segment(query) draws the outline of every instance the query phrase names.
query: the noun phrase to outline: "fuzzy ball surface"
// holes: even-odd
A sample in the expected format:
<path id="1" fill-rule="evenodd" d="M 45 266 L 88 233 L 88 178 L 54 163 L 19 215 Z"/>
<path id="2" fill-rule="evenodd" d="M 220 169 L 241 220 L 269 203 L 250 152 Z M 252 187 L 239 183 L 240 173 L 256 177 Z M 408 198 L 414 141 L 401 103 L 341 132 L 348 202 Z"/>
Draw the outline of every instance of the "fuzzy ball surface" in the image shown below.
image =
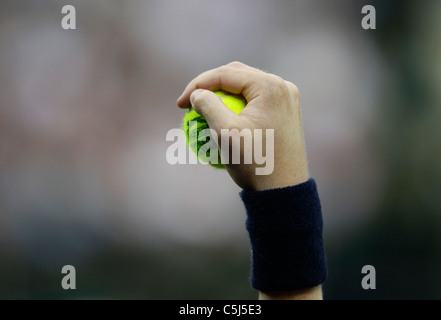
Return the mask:
<path id="1" fill-rule="evenodd" d="M 183 118 L 182 128 L 186 135 L 187 143 L 192 151 L 195 153 L 199 160 L 205 163 L 209 163 L 213 167 L 222 169 L 226 167 L 221 163 L 221 157 L 217 145 L 217 141 L 214 140 L 208 130 L 209 126 L 206 120 L 192 108 L 190 108 Z M 214 93 L 221 98 L 224 104 L 233 111 L 238 114 L 246 107 L 246 99 L 241 95 L 234 94 L 221 90 L 214 92 Z M 212 151 L 217 151 L 216 155 L 211 154 Z M 213 161 L 213 159 L 217 159 L 217 161 Z"/>

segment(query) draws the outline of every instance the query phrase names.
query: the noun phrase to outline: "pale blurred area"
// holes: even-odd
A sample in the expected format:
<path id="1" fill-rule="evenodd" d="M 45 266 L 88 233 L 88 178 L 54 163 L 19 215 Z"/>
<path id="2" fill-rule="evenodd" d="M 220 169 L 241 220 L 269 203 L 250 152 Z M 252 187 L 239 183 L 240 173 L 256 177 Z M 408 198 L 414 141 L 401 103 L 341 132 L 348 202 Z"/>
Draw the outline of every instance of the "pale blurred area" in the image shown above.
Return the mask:
<path id="1" fill-rule="evenodd" d="M 203 71 L 237 60 L 288 79 L 299 87 L 311 175 L 317 182 L 322 202 L 330 272 L 325 298 L 441 298 L 439 274 L 441 238 L 439 191 L 441 171 L 440 133 L 441 65 L 441 6 L 439 1 L 405 1 L 391 5 L 373 1 L 377 9 L 377 30 L 363 30 L 360 25 L 363 1 L 274 1 L 252 0 L 202 1 L 80 0 L 64 2 L 2 0 L 0 10 L 0 298 L 38 298 L 255 299 L 258 294 L 249 286 L 250 250 L 245 227 L 245 211 L 237 188 L 226 172 L 202 165 L 169 165 L 165 156 L 170 143 L 165 138 L 168 130 L 179 127 L 185 111 L 177 109 L 175 101 L 190 80 Z M 361 268 L 368 263 L 377 267 L 379 290 L 365 293 L 360 287 Z M 77 291 L 66 292 L 60 288 L 62 266 L 69 264 L 77 268 Z M 76 6 L 77 30 L 61 29 L 61 8 L 65 3 Z"/>

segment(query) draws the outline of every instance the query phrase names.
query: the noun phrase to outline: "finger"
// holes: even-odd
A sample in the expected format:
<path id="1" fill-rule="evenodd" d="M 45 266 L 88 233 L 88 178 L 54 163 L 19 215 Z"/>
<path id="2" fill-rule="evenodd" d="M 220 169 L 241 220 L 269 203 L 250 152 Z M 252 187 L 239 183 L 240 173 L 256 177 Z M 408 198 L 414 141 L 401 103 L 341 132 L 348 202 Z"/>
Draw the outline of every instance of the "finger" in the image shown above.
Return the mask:
<path id="1" fill-rule="evenodd" d="M 263 71 L 250 66 L 238 61 L 234 61 L 227 64 L 226 66 L 228 66 L 239 69 L 244 69 L 257 72 L 261 72 Z"/>
<path id="2" fill-rule="evenodd" d="M 221 98 L 211 91 L 200 89 L 196 89 L 191 95 L 190 99 L 192 105 L 196 112 L 203 116 L 207 121 L 209 127 L 219 133 L 221 129 L 229 129 L 237 120 L 238 116 L 235 112 L 231 110 L 222 102 Z"/>
<path id="3" fill-rule="evenodd" d="M 243 67 L 239 68 L 236 66 L 226 65 L 203 73 L 198 76 L 189 83 L 182 94 L 177 101 L 177 105 L 182 108 L 188 108 L 190 105 L 190 96 L 193 91 L 199 88 L 214 91 L 221 89 L 236 94 L 242 94 L 248 102 L 255 98 L 259 91 L 257 88 L 261 84 L 260 80 L 265 73 L 259 71 L 259 72 Z"/>
<path id="4" fill-rule="evenodd" d="M 300 95 L 298 87 L 291 82 L 289 81 L 285 81 L 286 85 L 287 84 L 291 98 L 294 100 L 292 101 L 298 102 L 300 98 Z"/>

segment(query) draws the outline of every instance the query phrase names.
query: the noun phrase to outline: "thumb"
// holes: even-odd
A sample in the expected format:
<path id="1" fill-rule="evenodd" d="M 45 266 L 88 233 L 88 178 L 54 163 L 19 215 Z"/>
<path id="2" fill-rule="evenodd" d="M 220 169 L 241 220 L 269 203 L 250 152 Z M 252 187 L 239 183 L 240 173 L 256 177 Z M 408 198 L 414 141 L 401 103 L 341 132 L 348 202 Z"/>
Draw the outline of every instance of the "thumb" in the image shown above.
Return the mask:
<path id="1" fill-rule="evenodd" d="M 219 134 L 221 129 L 228 129 L 234 126 L 239 116 L 233 111 L 228 108 L 222 101 L 222 99 L 213 92 L 209 90 L 197 89 L 193 91 L 190 97 L 190 101 L 192 105 L 196 112 L 203 116 L 206 120 L 210 128 L 214 130 Z"/>

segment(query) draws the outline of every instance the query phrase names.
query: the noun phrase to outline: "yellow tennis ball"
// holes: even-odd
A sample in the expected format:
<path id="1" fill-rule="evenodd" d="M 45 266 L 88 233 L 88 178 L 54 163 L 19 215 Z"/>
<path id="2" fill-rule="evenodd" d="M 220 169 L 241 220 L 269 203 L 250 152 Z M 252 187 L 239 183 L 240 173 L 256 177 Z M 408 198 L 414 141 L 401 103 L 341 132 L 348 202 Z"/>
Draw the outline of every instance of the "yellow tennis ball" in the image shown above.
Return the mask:
<path id="1" fill-rule="evenodd" d="M 201 131 L 209 128 L 207 121 L 191 107 L 183 119 L 183 129 L 186 135 L 187 144 L 188 144 L 190 148 L 202 162 L 207 163 L 216 168 L 225 168 L 221 161 L 221 157 L 218 149 L 217 163 L 210 163 L 210 150 L 217 150 L 217 143 L 213 140 L 211 136 L 205 140 L 200 141 L 198 138 Z M 214 93 L 221 98 L 224 104 L 233 111 L 238 114 L 246 107 L 246 99 L 241 95 L 234 94 L 221 90 L 214 92 Z M 203 145 L 207 145 L 209 148 L 205 154 L 199 156 L 199 150 Z M 194 125 L 190 128 L 190 121 Z"/>

